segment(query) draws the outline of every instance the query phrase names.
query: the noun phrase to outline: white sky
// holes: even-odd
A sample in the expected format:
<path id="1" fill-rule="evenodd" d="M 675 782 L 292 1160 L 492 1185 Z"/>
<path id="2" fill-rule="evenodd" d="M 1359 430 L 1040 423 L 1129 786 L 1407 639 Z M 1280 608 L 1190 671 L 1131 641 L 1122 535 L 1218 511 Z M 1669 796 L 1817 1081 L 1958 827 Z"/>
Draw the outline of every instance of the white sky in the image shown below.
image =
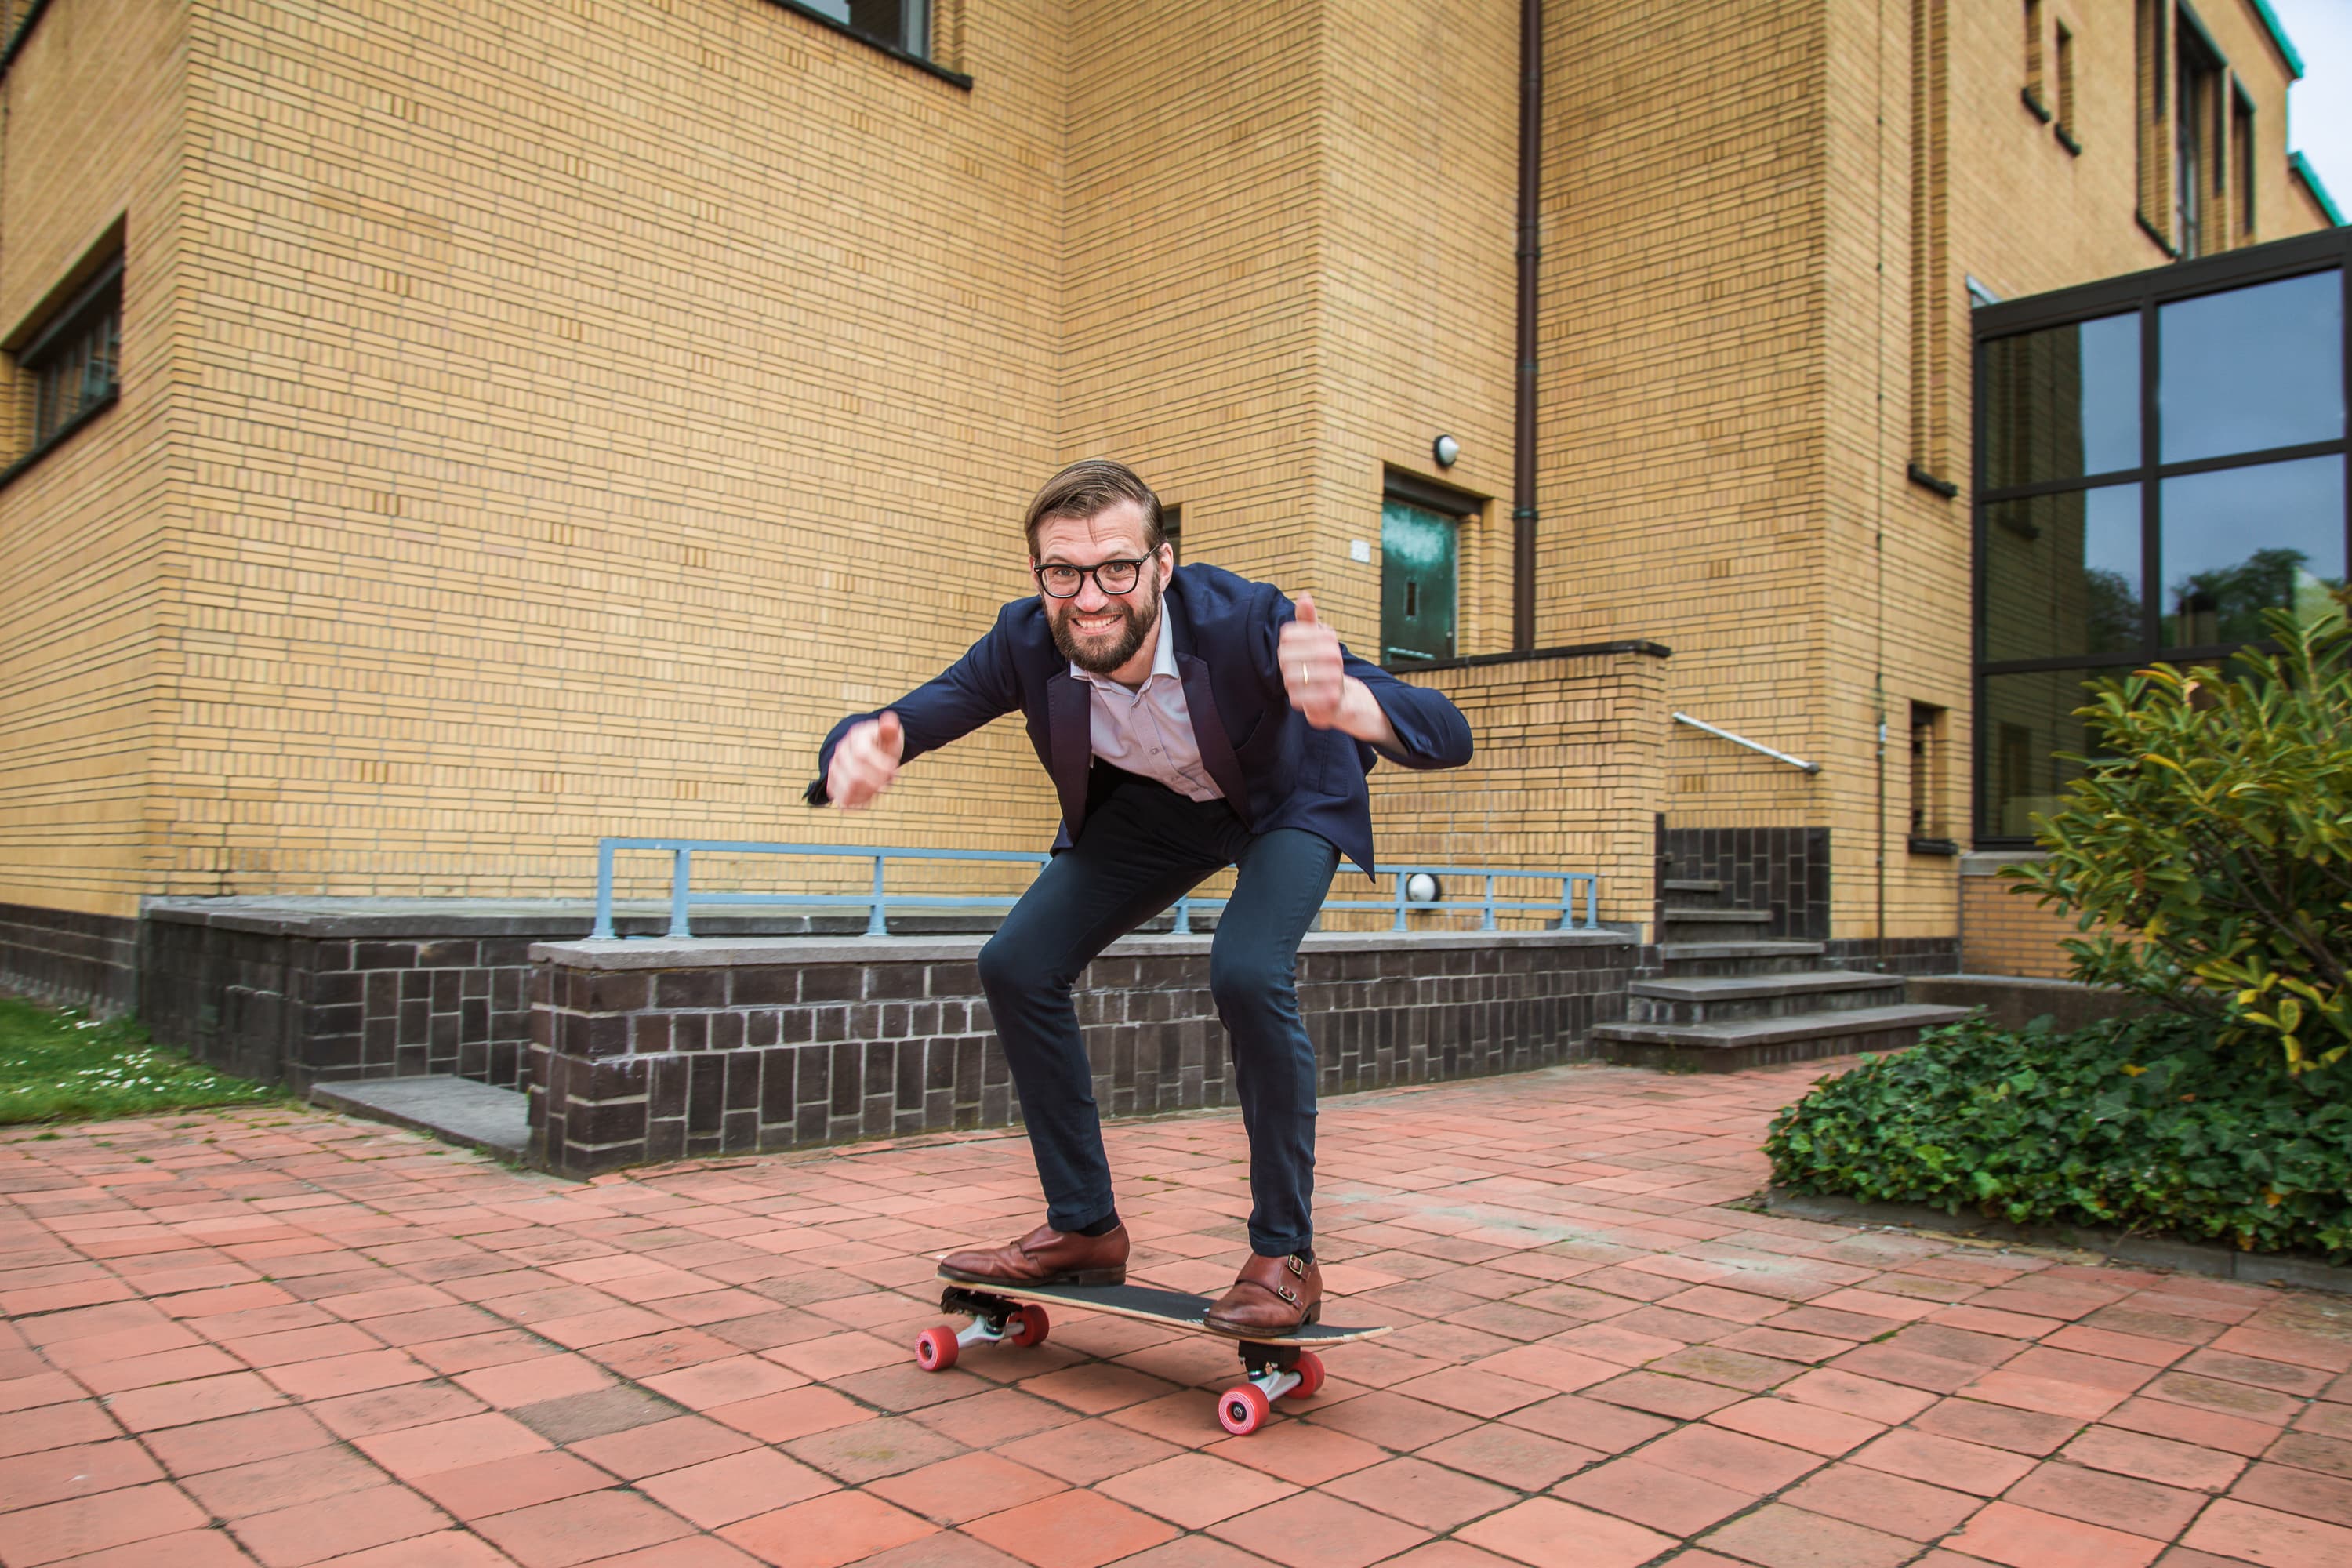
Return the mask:
<path id="1" fill-rule="evenodd" d="M 2289 148 L 2304 152 L 2340 210 L 2352 199 L 2352 0 L 2270 0 L 2271 7 L 2303 60 L 2305 76 L 2291 89 L 2289 110 Z"/>

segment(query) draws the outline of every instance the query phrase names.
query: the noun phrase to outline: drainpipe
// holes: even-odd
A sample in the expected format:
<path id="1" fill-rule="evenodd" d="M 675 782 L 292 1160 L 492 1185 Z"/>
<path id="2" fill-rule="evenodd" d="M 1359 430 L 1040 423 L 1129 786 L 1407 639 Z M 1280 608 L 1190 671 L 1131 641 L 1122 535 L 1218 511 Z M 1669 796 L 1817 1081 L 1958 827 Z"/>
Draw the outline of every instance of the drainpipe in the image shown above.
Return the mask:
<path id="1" fill-rule="evenodd" d="M 1520 99 L 1517 334 L 1517 348 L 1512 557 L 1514 573 L 1513 647 L 1516 651 L 1531 651 L 1536 643 L 1538 306 L 1540 217 L 1540 163 L 1543 23 L 1541 0 L 1521 0 L 1522 83 Z"/>

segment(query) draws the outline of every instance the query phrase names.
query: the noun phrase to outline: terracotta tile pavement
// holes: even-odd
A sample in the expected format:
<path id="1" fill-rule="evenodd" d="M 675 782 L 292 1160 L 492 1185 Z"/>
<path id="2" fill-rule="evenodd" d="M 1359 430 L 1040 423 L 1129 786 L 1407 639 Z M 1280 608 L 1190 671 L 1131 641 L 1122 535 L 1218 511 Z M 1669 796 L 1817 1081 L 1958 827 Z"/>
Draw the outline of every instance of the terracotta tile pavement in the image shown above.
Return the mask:
<path id="1" fill-rule="evenodd" d="M 912 1366 L 914 1333 L 942 1320 L 925 1254 L 1025 1230 L 1042 1207 L 1019 1135 L 968 1134 L 652 1169 L 577 1184 L 510 1170 L 405 1132 L 278 1107 L 0 1137 L 0 1565 L 751 1568 L 2011 1568 L 2352 1565 L 2352 1302 L 1919 1235 L 1811 1224 L 1727 1206 L 1762 1184 L 1765 1123 L 1834 1061 L 1704 1079 L 1591 1067 L 1332 1100 L 1321 1113 L 1318 1244 L 1335 1293 L 1330 1318 L 1396 1324 L 1388 1338 L 1332 1351 L 1325 1387 L 1247 1439 L 1226 1436 L 1213 1414 L 1234 1359 L 1214 1342 L 1066 1310 L 1035 1350 L 973 1348 L 946 1374 Z M 1141 1282 L 1217 1288 L 1244 1248 L 1245 1148 L 1234 1115 L 1113 1124 L 1108 1132 Z"/>

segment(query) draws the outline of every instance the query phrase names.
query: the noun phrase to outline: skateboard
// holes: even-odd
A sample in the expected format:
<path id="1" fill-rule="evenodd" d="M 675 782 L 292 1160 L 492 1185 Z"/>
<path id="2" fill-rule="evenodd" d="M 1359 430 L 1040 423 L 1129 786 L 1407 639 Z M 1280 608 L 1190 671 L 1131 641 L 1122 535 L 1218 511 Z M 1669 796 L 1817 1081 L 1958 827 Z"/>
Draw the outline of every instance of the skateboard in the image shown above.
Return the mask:
<path id="1" fill-rule="evenodd" d="M 1212 1298 L 1135 1285 L 981 1286 L 942 1275 L 941 1310 L 971 1320 L 961 1331 L 945 1325 L 923 1331 L 916 1343 L 916 1361 L 925 1371 L 940 1372 L 954 1366 L 962 1349 L 978 1343 L 1031 1348 L 1045 1342 L 1049 1331 L 1048 1302 L 1223 1338 L 1239 1347 L 1245 1379 L 1220 1395 L 1216 1411 L 1221 1426 L 1237 1436 L 1255 1432 L 1266 1420 L 1275 1399 L 1312 1397 L 1324 1381 L 1322 1363 L 1309 1347 L 1370 1339 L 1391 1332 L 1392 1326 L 1350 1327 L 1317 1323 L 1278 1339 L 1245 1340 L 1211 1329 L 1202 1320 L 1214 1302 Z"/>

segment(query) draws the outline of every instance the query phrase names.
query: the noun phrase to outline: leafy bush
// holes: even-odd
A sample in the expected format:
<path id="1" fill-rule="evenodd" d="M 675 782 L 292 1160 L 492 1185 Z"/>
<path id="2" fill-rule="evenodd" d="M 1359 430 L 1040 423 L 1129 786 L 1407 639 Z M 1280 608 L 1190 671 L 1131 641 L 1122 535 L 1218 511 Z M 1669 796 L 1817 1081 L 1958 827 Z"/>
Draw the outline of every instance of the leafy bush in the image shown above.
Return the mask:
<path id="1" fill-rule="evenodd" d="M 2336 1063 L 2352 1047 L 2352 630 L 2338 615 L 2303 620 L 2276 609 L 2265 616 L 2278 652 L 2240 652 L 2233 673 L 2163 665 L 2092 685 L 2093 704 L 2075 711 L 2089 721 L 2100 752 L 2069 789 L 2071 798 L 2054 816 L 2034 818 L 2049 858 L 2005 872 L 2070 913 L 2087 935 L 2066 942 L 2077 980 L 2129 989 L 2166 1007 L 2218 1024 L 2220 1044 L 2253 1039 L 2280 1049 L 2292 1073 Z"/>
<path id="2" fill-rule="evenodd" d="M 2225 1240 L 2246 1250 L 2311 1249 L 2339 1262 L 2352 1259 L 2352 1100 L 2340 1075 L 2297 1079 L 2269 1054 L 2210 1050 L 2209 1025 L 2157 1013 L 2061 1034 L 2042 1026 L 2007 1033 L 1979 1017 L 1929 1034 L 1901 1056 L 1865 1058 L 1862 1067 L 1824 1083 L 1774 1120 L 1765 1145 L 1777 1181 L 1798 1192 L 1928 1205 L 1956 1215 L 1969 1209 L 2019 1225 L 2074 1224 Z"/>

